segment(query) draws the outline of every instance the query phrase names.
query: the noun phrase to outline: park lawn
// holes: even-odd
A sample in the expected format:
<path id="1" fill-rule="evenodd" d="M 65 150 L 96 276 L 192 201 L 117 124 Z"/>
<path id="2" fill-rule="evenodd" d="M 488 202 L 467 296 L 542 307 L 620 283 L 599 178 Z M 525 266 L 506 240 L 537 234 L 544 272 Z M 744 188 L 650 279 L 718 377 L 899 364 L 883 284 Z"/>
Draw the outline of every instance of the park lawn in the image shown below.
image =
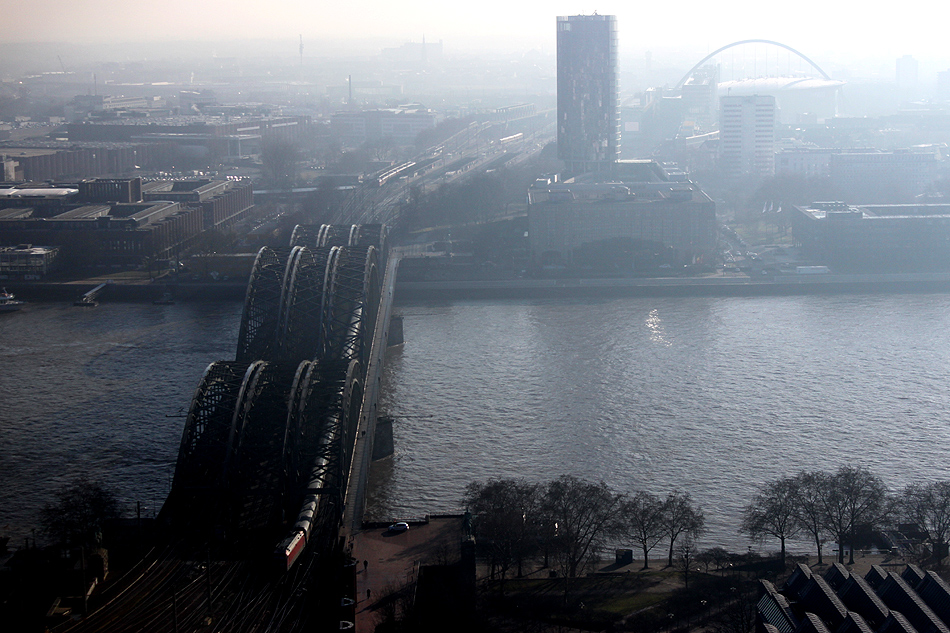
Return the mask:
<path id="1" fill-rule="evenodd" d="M 542 620 L 583 629 L 594 629 L 601 628 L 628 615 L 654 606 L 668 599 L 682 584 L 681 576 L 674 571 L 656 571 L 604 574 L 598 574 L 572 579 L 568 596 L 565 603 L 563 578 L 539 578 L 508 579 L 505 584 L 505 597 L 494 605 L 510 615 L 516 615 L 511 606 L 516 605 L 517 617 Z M 499 596 L 499 587 L 495 582 L 486 588 L 486 595 Z"/>

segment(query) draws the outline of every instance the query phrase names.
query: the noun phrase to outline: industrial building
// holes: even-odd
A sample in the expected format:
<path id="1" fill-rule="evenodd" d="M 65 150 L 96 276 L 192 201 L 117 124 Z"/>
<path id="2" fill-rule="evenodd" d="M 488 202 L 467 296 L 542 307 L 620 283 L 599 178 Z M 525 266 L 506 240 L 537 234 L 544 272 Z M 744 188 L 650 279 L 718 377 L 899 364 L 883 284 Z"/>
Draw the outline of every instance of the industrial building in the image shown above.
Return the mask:
<path id="1" fill-rule="evenodd" d="M 544 179 L 530 188 L 528 213 L 530 248 L 534 265 L 595 266 L 600 255 L 610 252 L 615 262 L 624 261 L 628 273 L 664 265 L 686 265 L 713 261 L 716 248 L 715 204 L 697 185 L 684 179 L 675 180 L 654 161 L 618 161 L 611 172 L 602 176 L 588 175 L 560 183 Z"/>
<path id="2" fill-rule="evenodd" d="M 839 198 L 851 204 L 886 203 L 892 204 L 913 202 L 916 197 L 926 193 L 942 172 L 943 158 L 941 150 L 946 149 L 936 146 L 923 146 L 903 150 L 885 151 L 870 149 L 845 149 L 810 147 L 782 149 L 775 156 L 775 173 L 790 174 L 811 177 L 827 178 Z"/>
<path id="3" fill-rule="evenodd" d="M 250 181 L 187 181 L 143 183 L 138 178 L 111 180 L 92 180 L 50 185 L 27 184 L 0 188 L 0 245 L 39 244 L 62 248 L 62 258 L 74 265 L 101 264 L 127 266 L 140 264 L 153 259 L 169 259 L 187 251 L 203 231 L 230 225 L 249 216 L 254 208 Z"/>
<path id="4" fill-rule="evenodd" d="M 595 15 L 557 16 L 557 136 L 558 158 L 565 162 L 568 173 L 575 174 L 590 172 L 607 172 L 620 155 L 620 113 L 618 67 L 618 36 L 616 15 Z"/>
<path id="5" fill-rule="evenodd" d="M 123 118 L 102 121 L 89 121 L 67 124 L 67 134 L 70 142 L 109 142 L 171 144 L 176 147 L 179 156 L 200 160 L 214 160 L 260 153 L 262 143 L 280 139 L 292 139 L 306 132 L 311 123 L 310 116 L 255 116 L 237 117 L 223 116 L 183 115 L 170 117 Z"/>
<path id="6" fill-rule="evenodd" d="M 898 272 L 944 270 L 950 269 L 950 204 L 849 205 L 843 202 L 817 202 L 805 207 L 793 207 L 791 222 L 795 239 L 801 244 L 803 254 L 816 262 L 837 266 L 844 270 L 856 272 Z"/>
<path id="7" fill-rule="evenodd" d="M 389 140 L 395 145 L 400 146 L 413 145 L 419 133 L 435 127 L 438 118 L 434 112 L 417 104 L 387 109 L 380 109 L 352 112 L 345 111 L 334 113 L 331 117 L 330 123 L 331 131 L 340 138 L 346 147 L 357 147 L 367 142 Z"/>
<path id="8" fill-rule="evenodd" d="M 215 181 L 202 179 L 182 181 L 155 181 L 143 185 L 143 200 L 148 201 L 169 200 L 179 202 L 183 205 L 201 209 L 204 229 L 220 228 L 231 225 L 247 218 L 253 207 L 253 187 L 250 181 Z"/>
<path id="9" fill-rule="evenodd" d="M 139 168 L 156 169 L 172 164 L 177 153 L 175 145 L 169 141 L 139 142 L 74 142 L 29 139 L 17 141 L 0 141 L 0 159 L 5 165 L 0 181 L 12 182 L 91 178 L 105 174 L 127 174 Z"/>

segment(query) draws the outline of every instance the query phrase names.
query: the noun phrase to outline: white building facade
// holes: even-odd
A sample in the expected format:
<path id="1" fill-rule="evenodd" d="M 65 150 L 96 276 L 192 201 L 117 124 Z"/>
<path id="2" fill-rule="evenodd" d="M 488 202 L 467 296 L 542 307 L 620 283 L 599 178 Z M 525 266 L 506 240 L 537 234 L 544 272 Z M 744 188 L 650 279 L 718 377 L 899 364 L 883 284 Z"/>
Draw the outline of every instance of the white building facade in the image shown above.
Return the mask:
<path id="1" fill-rule="evenodd" d="M 719 155 L 720 167 L 724 174 L 731 177 L 748 175 L 769 176 L 775 174 L 776 123 L 777 119 L 775 97 L 768 95 L 752 95 L 750 96 L 725 96 L 720 98 L 720 150 Z"/>

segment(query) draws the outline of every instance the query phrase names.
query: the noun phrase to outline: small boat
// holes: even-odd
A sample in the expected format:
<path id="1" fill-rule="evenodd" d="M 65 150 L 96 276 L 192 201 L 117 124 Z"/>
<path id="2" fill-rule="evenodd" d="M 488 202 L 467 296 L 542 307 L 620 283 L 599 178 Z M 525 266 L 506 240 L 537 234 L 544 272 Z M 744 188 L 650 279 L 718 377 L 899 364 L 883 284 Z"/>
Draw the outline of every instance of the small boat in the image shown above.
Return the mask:
<path id="1" fill-rule="evenodd" d="M 73 303 L 74 307 L 98 307 L 98 302 L 92 299 L 87 298 L 83 297 Z"/>
<path id="2" fill-rule="evenodd" d="M 0 294 L 0 312 L 10 312 L 20 310 L 24 302 L 16 300 L 14 295 L 3 288 Z"/>

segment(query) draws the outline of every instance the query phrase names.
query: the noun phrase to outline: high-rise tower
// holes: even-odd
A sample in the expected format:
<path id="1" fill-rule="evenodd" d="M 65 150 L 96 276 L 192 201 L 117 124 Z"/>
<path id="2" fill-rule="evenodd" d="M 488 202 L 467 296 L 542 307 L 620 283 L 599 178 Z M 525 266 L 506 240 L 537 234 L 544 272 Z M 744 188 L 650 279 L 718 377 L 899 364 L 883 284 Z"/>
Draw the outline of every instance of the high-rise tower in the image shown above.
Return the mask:
<path id="1" fill-rule="evenodd" d="M 617 16 L 595 15 L 557 16 L 557 78 L 558 124 L 557 133 L 558 157 L 566 163 L 569 172 L 606 171 L 620 156 L 620 117 L 617 60 Z"/>

